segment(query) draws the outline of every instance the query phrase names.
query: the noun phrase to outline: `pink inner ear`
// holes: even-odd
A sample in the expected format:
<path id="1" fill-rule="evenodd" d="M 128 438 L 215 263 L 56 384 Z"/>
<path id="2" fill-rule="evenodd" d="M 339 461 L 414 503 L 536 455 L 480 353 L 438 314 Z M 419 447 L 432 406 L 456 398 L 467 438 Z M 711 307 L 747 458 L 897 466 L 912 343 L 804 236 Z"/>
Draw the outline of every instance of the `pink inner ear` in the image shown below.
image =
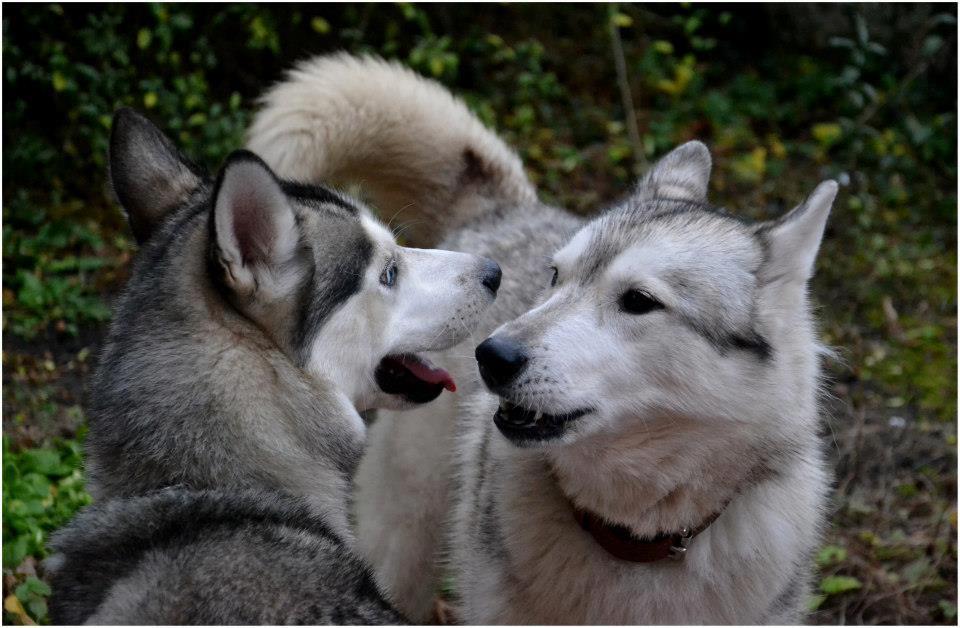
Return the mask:
<path id="1" fill-rule="evenodd" d="M 271 247 L 275 239 L 274 227 L 270 214 L 270 209 L 257 202 L 256 198 L 251 196 L 235 199 L 233 207 L 233 229 L 244 264 L 263 260 L 269 256 Z"/>

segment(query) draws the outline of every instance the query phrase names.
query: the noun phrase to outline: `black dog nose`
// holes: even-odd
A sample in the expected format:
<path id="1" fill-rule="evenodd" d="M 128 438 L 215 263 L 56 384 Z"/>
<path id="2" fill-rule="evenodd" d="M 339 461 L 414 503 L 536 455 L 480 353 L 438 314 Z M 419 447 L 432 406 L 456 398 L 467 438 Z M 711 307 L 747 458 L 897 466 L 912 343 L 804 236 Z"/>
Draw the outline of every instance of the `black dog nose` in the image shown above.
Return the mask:
<path id="1" fill-rule="evenodd" d="M 500 266 L 493 260 L 486 260 L 481 270 L 481 283 L 486 286 L 495 296 L 501 283 L 502 273 Z"/>
<path id="2" fill-rule="evenodd" d="M 516 377 L 527 363 L 528 358 L 522 345 L 513 339 L 505 336 L 492 336 L 479 345 L 475 351 L 475 355 L 478 362 L 480 374 L 487 386 L 493 389 L 506 385 Z"/>

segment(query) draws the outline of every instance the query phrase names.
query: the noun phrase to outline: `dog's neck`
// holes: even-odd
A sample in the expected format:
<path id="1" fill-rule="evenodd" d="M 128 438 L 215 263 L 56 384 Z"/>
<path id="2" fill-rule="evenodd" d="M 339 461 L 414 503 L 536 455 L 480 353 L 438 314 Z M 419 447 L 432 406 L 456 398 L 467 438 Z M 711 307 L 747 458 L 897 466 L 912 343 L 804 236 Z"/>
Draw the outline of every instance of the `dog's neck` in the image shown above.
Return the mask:
<path id="1" fill-rule="evenodd" d="M 259 436 L 267 440 L 258 444 L 266 453 L 274 444 L 269 439 L 279 438 L 298 451 L 276 451 L 271 457 L 277 477 L 271 478 L 278 488 L 303 497 L 346 539 L 351 535 L 347 522 L 352 476 L 361 456 L 365 435 L 364 423 L 348 398 L 327 378 L 306 372 L 258 325 L 239 312 L 204 276 L 206 269 L 197 267 L 193 276 L 198 288 L 195 294 L 203 294 L 202 302 L 183 307 L 203 334 L 196 341 L 206 345 L 200 355 L 218 355 L 208 369 L 196 374 L 196 386 L 200 395 L 221 400 L 214 405 L 225 409 L 223 423 L 242 430 L 246 424 L 249 439 L 254 442 Z M 179 350 L 189 354 L 190 346 L 182 346 Z M 310 468 L 296 468 L 306 462 Z"/>
<path id="2" fill-rule="evenodd" d="M 692 421 L 673 419 L 658 427 L 655 423 L 633 433 L 594 437 L 548 454 L 548 464 L 560 490 L 575 508 L 610 523 L 625 526 L 638 538 L 649 538 L 698 528 L 724 509 L 741 492 L 773 475 L 771 460 L 760 455 L 761 448 L 721 437 L 715 428 L 710 430 Z"/>
<path id="3" fill-rule="evenodd" d="M 222 329 L 224 335 L 218 340 L 235 343 L 230 352 L 229 365 L 225 360 L 219 382 L 235 380 L 234 396 L 237 415 L 257 411 L 265 405 L 271 406 L 261 417 L 250 415 L 247 421 L 253 425 L 264 419 L 275 423 L 271 429 L 284 431 L 284 440 L 297 447 L 300 460 L 309 460 L 310 468 L 306 475 L 292 465 L 279 476 L 294 483 L 281 488 L 295 494 L 301 494 L 345 540 L 352 538 L 348 524 L 350 493 L 350 482 L 361 457 L 365 433 L 363 421 L 350 401 L 331 381 L 300 369 L 266 337 L 252 338 L 234 327 Z M 276 451 L 276 464 L 283 467 L 295 452 Z M 241 376 L 237 369 L 248 371 Z"/>

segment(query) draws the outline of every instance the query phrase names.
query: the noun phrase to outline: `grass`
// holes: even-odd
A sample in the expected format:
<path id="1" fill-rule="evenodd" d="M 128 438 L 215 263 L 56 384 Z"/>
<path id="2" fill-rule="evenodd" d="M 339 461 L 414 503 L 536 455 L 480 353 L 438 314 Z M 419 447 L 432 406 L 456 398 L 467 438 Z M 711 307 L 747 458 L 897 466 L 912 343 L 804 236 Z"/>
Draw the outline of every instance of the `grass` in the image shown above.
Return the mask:
<path id="1" fill-rule="evenodd" d="M 957 623 L 956 101 L 956 8 L 834 5 L 812 17 L 798 7 L 748 9 L 691 6 L 487 7 L 354 5 L 275 9 L 264 6 L 112 5 L 94 8 L 51 4 L 13 7 L 4 13 L 4 124 L 18 132 L 4 137 L 3 248 L 3 524 L 4 620 L 16 623 L 46 622 L 45 544 L 50 534 L 87 501 L 82 477 L 82 390 L 109 316 L 108 301 L 124 280 L 133 248 L 120 214 L 105 191 L 105 152 L 110 112 L 122 103 L 140 108 L 171 132 L 187 153 L 212 167 L 239 143 L 257 95 L 294 60 L 315 52 L 344 49 L 396 57 L 453 88 L 519 152 L 544 199 L 586 214 L 623 195 L 648 162 L 686 138 L 701 138 L 711 146 L 716 164 L 710 192 L 716 202 L 757 220 L 780 214 L 829 176 L 843 183 L 822 248 L 813 290 L 823 338 L 840 356 L 826 364 L 825 441 L 837 473 L 831 525 L 815 560 L 818 577 L 812 620 L 819 623 Z M 627 84 L 617 80 L 610 25 L 619 29 Z"/>

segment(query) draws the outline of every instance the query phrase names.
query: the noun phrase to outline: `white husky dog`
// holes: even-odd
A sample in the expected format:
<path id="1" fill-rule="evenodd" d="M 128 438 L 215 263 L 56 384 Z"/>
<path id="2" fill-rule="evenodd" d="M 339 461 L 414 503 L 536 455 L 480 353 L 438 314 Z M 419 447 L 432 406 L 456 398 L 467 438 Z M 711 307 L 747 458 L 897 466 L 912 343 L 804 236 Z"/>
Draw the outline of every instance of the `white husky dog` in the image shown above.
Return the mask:
<path id="1" fill-rule="evenodd" d="M 495 258 L 505 270 L 500 295 L 477 329 L 492 334 L 476 350 L 482 385 L 467 341 L 436 358 L 464 384 L 457 401 L 451 395 L 402 416 L 386 415 L 376 424 L 356 481 L 359 544 L 399 606 L 415 620 L 429 617 L 443 561 L 447 557 L 460 618 L 469 623 L 789 623 L 802 619 L 811 557 L 823 523 L 829 476 L 818 439 L 818 345 L 806 290 L 837 185 L 825 181 L 800 206 L 775 221 L 749 225 L 709 205 L 706 197 L 712 159 L 704 145 L 690 141 L 658 162 L 627 199 L 588 222 L 539 202 L 516 157 L 443 88 L 395 64 L 340 55 L 306 62 L 268 93 L 250 134 L 250 145 L 284 176 L 341 182 L 359 177 L 382 210 L 418 220 L 411 231 L 414 241 Z"/>

